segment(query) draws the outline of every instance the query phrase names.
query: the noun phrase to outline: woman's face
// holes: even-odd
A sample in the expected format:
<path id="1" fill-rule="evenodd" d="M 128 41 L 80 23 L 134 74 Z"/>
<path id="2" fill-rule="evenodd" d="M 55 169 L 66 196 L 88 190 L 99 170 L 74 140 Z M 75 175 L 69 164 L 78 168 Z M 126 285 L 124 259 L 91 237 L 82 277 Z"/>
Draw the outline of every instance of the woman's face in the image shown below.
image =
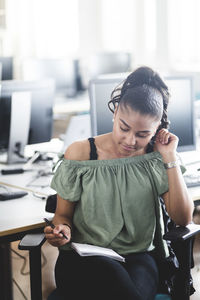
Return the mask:
<path id="1" fill-rule="evenodd" d="M 143 115 L 140 113 L 133 110 L 129 107 L 119 107 L 115 110 L 114 117 L 113 131 L 112 133 L 113 141 L 116 147 L 118 154 L 123 157 L 130 156 L 145 154 L 147 146 L 151 139 L 155 134 L 160 124 L 160 120 L 150 115 Z"/>

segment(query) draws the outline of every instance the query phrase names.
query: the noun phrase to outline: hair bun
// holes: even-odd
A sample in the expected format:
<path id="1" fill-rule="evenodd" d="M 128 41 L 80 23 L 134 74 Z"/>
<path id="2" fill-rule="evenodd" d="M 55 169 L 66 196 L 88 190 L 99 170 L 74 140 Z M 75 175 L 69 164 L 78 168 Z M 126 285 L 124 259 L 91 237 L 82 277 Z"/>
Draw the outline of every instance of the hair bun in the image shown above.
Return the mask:
<path id="1" fill-rule="evenodd" d="M 157 73 L 152 70 L 151 68 L 147 67 L 140 67 L 137 69 L 132 73 L 128 76 L 125 82 L 126 87 L 131 86 L 137 87 L 135 86 L 141 86 L 145 84 L 153 87 L 157 87 L 157 79 L 159 78 Z"/>

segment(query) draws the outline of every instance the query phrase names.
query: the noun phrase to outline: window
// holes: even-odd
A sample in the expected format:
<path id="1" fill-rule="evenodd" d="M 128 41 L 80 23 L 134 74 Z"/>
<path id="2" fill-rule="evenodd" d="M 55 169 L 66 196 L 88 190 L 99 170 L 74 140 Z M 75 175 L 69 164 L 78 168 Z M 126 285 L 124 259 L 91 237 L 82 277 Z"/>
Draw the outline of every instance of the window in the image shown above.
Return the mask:
<path id="1" fill-rule="evenodd" d="M 36 45 L 36 54 L 38 57 L 42 56 L 51 57 L 55 56 L 60 57 L 76 53 L 78 49 L 79 45 L 78 14 L 78 1 L 76 0 L 71 1 L 67 0 L 50 0 L 34 0 L 33 3 L 34 15 L 33 22 L 34 33 Z"/>
<path id="2" fill-rule="evenodd" d="M 155 0 L 102 0 L 102 34 L 103 48 L 108 51 L 127 51 L 133 53 L 133 59 L 139 62 L 144 63 L 151 59 L 155 57 L 156 45 L 156 5 Z"/>
<path id="3" fill-rule="evenodd" d="M 71 0 L 28 0 L 9 0 L 7 5 L 8 19 L 8 29 L 7 34 L 10 38 L 13 52 L 21 58 L 31 56 L 40 58 L 45 58 L 56 57 L 54 58 L 64 57 L 76 54 L 79 46 L 79 33 L 78 0 L 69 1 Z"/>
<path id="4" fill-rule="evenodd" d="M 200 62 L 200 20 L 199 16 L 200 8 L 200 0 L 169 0 L 168 7 L 168 20 L 169 52 L 171 64 L 178 68 L 192 69 L 194 70 L 198 68 L 199 70 Z"/>
<path id="5" fill-rule="evenodd" d="M 135 9 L 135 0 L 102 0 L 102 33 L 103 49 L 110 51 L 131 51 L 132 53 L 134 47 L 135 31 L 136 30 L 135 25 L 136 12 Z"/>

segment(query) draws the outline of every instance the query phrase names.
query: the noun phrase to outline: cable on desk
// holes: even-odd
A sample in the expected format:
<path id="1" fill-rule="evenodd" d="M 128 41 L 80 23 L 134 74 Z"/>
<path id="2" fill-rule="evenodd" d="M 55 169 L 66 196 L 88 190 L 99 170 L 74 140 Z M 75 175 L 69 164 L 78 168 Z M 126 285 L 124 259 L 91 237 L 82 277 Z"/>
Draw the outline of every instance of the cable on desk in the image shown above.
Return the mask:
<path id="1" fill-rule="evenodd" d="M 39 185 L 41 184 L 34 184 L 35 181 L 41 177 L 46 177 L 47 179 L 49 175 L 53 175 L 53 172 L 49 170 L 49 167 L 44 170 L 41 170 L 37 171 L 37 174 L 33 176 L 33 177 L 26 185 L 26 187 L 32 186 L 33 188 L 34 186 L 37 187 L 44 188 L 49 186 L 50 185 L 49 181 L 47 184 Z"/>
<path id="2" fill-rule="evenodd" d="M 0 185 L 0 188 L 2 188 L 8 192 L 9 192 L 11 191 L 12 190 L 7 187 L 3 185 Z"/>
<path id="3" fill-rule="evenodd" d="M 41 195 L 36 192 L 32 192 L 32 194 L 33 196 L 42 200 L 46 200 L 47 198 L 47 196 L 45 196 Z"/>

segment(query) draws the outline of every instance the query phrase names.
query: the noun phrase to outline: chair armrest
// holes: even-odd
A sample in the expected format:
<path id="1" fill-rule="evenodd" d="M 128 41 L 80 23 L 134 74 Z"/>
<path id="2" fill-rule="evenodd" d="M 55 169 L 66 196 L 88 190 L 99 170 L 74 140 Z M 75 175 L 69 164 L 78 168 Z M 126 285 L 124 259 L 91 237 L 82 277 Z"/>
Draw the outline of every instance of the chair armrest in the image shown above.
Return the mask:
<path id="1" fill-rule="evenodd" d="M 33 250 L 34 248 L 41 247 L 44 243 L 46 241 L 45 234 L 43 233 L 35 233 L 33 234 L 28 234 L 23 237 L 18 246 L 19 249 L 22 250 Z"/>
<path id="2" fill-rule="evenodd" d="M 168 232 L 163 235 L 163 239 L 171 241 L 175 241 L 175 240 L 179 241 L 183 241 L 188 239 L 192 237 L 198 233 L 200 232 L 200 225 L 192 223 L 185 226 L 178 226 L 172 229 Z"/>
<path id="3" fill-rule="evenodd" d="M 33 234 L 28 234 L 23 237 L 18 246 L 19 250 L 29 250 L 29 254 L 30 274 L 31 298 L 33 300 L 42 300 L 42 286 L 41 265 L 41 247 L 45 241 L 46 239 L 44 233 L 35 233 Z"/>

